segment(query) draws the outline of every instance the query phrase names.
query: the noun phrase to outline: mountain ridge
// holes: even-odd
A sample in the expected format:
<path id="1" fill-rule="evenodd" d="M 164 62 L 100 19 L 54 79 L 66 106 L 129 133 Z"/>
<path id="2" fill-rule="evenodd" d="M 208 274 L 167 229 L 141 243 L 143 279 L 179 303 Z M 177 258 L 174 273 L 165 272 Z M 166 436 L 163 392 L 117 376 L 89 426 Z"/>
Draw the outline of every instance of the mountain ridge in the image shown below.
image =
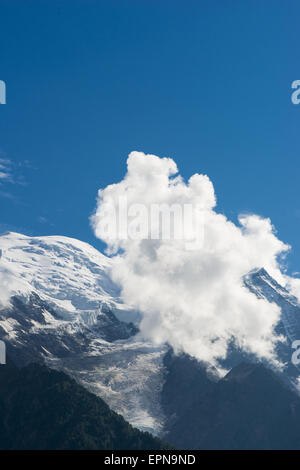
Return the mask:
<path id="1" fill-rule="evenodd" d="M 185 409 L 185 413 L 177 416 L 164 438 L 180 449 L 244 450 L 263 449 L 300 449 L 300 399 L 298 395 L 287 387 L 276 374 L 261 364 L 246 363 L 244 362 L 235 367 L 224 377 L 215 383 L 211 383 L 210 387 L 194 398 L 193 402 Z"/>

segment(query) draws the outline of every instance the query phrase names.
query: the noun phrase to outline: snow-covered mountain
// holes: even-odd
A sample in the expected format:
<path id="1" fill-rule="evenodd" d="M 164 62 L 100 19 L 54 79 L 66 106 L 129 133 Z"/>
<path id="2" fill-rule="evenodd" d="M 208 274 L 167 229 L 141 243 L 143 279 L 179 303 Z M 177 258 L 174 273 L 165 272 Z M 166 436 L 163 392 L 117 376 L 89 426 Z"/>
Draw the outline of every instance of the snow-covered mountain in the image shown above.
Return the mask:
<path id="1" fill-rule="evenodd" d="M 268 301 L 276 303 L 281 309 L 281 319 L 284 329 L 283 333 L 286 335 L 289 341 L 300 340 L 300 306 L 297 298 L 292 295 L 283 287 L 276 282 L 267 272 L 264 268 L 251 271 L 244 279 L 245 285 L 258 297 L 267 299 Z"/>
<path id="2" fill-rule="evenodd" d="M 128 319 L 129 311 L 119 299 L 119 291 L 116 285 L 111 281 L 109 273 L 112 260 L 105 256 L 88 244 L 71 238 L 55 236 L 41 237 L 30 237 L 10 232 L 0 236 L 0 254 L 1 272 L 3 279 L 7 279 L 5 286 L 9 297 L 17 294 L 29 295 L 33 292 L 37 294 L 59 313 L 64 318 L 70 320 L 80 319 L 81 315 L 86 316 L 86 312 L 98 309 L 99 305 L 106 304 L 112 308 L 122 316 L 122 312 L 126 309 L 126 318 Z"/>
<path id="3" fill-rule="evenodd" d="M 155 347 L 139 338 L 138 329 L 132 322 L 138 320 L 137 313 L 121 302 L 118 289 L 110 279 L 109 272 L 112 261 L 86 243 L 65 237 L 29 237 L 14 233 L 6 233 L 0 237 L 0 298 L 3 304 L 0 311 L 0 338 L 5 340 L 9 354 L 19 364 L 41 360 L 55 368 L 64 370 L 75 378 L 90 390 L 104 398 L 111 408 L 122 414 L 128 421 L 139 428 L 158 433 L 163 422 L 159 399 L 163 373 L 162 360 L 166 347 Z"/>
<path id="4" fill-rule="evenodd" d="M 0 337 L 5 340 L 9 354 L 19 364 L 35 361 L 44 361 L 51 367 L 64 370 L 87 388 L 103 398 L 112 409 L 120 413 L 134 426 L 159 434 L 163 432 L 165 422 L 170 418 L 164 415 L 161 399 L 162 392 L 168 381 L 168 361 L 164 360 L 169 346 L 155 346 L 142 338 L 138 331 L 139 314 L 121 301 L 119 290 L 110 277 L 111 260 L 86 243 L 65 237 L 29 237 L 14 233 L 7 233 L 0 237 Z M 300 372 L 291 363 L 291 340 L 300 339 L 300 307 L 296 299 L 272 279 L 264 269 L 259 269 L 246 275 L 245 284 L 255 295 L 277 303 L 282 309 L 282 319 L 278 329 L 288 340 L 277 352 L 287 364 L 286 377 L 295 382 Z M 225 366 L 229 368 L 239 361 L 242 355 L 239 351 L 234 351 Z M 178 381 L 185 380 L 184 374 L 188 373 L 185 359 L 185 366 L 177 369 Z M 196 366 L 191 361 L 191 368 Z"/>

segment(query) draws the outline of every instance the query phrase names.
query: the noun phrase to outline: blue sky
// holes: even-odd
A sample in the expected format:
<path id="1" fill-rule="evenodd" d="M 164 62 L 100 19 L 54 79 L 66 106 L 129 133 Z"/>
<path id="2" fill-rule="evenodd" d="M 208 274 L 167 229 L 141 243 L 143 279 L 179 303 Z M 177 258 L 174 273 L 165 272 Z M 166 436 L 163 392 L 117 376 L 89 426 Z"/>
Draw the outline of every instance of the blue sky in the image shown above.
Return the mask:
<path id="1" fill-rule="evenodd" d="M 9 229 L 35 235 L 61 234 L 85 240 L 99 247 L 99 242 L 94 238 L 88 219 L 94 208 L 97 189 L 122 178 L 126 169 L 126 156 L 132 149 L 174 158 L 182 175 L 187 178 L 195 172 L 207 173 L 213 181 L 218 199 L 218 209 L 234 221 L 240 212 L 252 212 L 271 217 L 281 239 L 294 247 L 289 258 L 290 271 L 300 271 L 299 135 L 300 125 L 300 107 L 291 103 L 291 82 L 300 78 L 299 16 L 300 6 L 299 1 L 255 0 L 247 1 L 103 0 L 40 0 L 30 1 L 0 0 L 0 78 L 7 84 L 7 105 L 0 105 L 0 166 L 5 164 L 11 176 L 0 180 L 0 231 Z"/>

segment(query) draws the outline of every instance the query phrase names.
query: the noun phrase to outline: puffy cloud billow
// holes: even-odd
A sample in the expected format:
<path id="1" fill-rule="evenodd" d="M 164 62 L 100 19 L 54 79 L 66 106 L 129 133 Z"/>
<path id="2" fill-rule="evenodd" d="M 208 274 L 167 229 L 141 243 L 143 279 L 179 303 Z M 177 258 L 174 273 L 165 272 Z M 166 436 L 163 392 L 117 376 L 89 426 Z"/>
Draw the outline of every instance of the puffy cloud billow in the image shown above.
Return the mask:
<path id="1" fill-rule="evenodd" d="M 277 238 L 270 220 L 254 215 L 241 215 L 237 225 L 215 210 L 216 200 L 213 184 L 206 175 L 194 174 L 186 183 L 178 173 L 177 166 L 172 159 L 132 152 L 127 159 L 127 172 L 123 180 L 99 190 L 97 208 L 92 220 L 95 235 L 107 244 L 108 252 L 113 255 L 112 277 L 120 286 L 124 301 L 141 312 L 142 318 L 140 326 L 141 334 L 155 343 L 167 342 L 177 351 L 183 351 L 199 359 L 216 365 L 219 359 L 226 357 L 229 342 L 233 341 L 240 347 L 260 358 L 275 360 L 274 346 L 278 340 L 274 330 L 280 316 L 280 310 L 277 305 L 258 298 L 243 285 L 243 277 L 253 269 L 263 267 L 279 282 L 286 284 L 288 279 L 282 274 L 279 260 L 290 248 Z M 134 217 L 140 221 L 145 212 L 158 204 L 183 206 L 188 205 L 193 207 L 193 226 L 188 226 L 187 231 L 189 241 L 201 230 L 198 243 L 190 248 L 186 239 L 172 237 L 168 240 L 161 237 L 151 238 L 154 221 L 144 230 L 143 238 L 126 236 L 126 232 Z M 133 208 L 128 218 L 120 215 L 125 199 L 128 209 Z M 117 216 L 119 231 L 113 235 L 106 227 L 116 224 Z M 161 234 L 161 225 L 154 227 L 154 232 Z M 115 208 L 114 213 L 107 208 Z"/>

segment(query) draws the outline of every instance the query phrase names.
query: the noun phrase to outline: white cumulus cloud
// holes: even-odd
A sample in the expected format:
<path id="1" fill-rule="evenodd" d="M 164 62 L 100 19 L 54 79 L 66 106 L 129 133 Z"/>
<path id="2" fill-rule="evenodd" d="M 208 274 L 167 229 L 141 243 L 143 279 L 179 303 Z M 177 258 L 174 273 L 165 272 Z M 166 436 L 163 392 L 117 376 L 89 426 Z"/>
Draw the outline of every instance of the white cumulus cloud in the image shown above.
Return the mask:
<path id="1" fill-rule="evenodd" d="M 288 251 L 289 247 L 277 238 L 270 220 L 254 215 L 242 215 L 236 225 L 216 210 L 216 199 L 213 185 L 207 175 L 194 174 L 186 183 L 178 173 L 176 164 L 171 158 L 163 158 L 138 152 L 131 152 L 127 161 L 127 172 L 122 181 L 99 190 L 97 208 L 91 220 L 95 234 L 107 244 L 108 251 L 114 255 L 112 277 L 120 286 L 124 301 L 140 311 L 142 315 L 140 327 L 142 335 L 156 343 L 168 342 L 176 351 L 183 351 L 199 359 L 216 365 L 219 359 L 226 357 L 228 345 L 232 340 L 246 351 L 253 353 L 259 357 L 274 360 L 274 347 L 277 340 L 274 330 L 280 315 L 279 307 L 255 296 L 243 285 L 243 276 L 253 269 L 263 267 L 278 281 L 286 284 L 287 279 L 281 272 L 278 259 Z M 186 240 L 173 238 L 167 239 L 150 237 L 150 226 L 146 227 L 147 236 L 142 238 L 125 237 L 124 233 L 128 230 L 128 220 L 119 216 L 121 209 L 120 204 L 126 199 L 129 208 L 135 207 L 129 219 L 156 205 L 192 205 L 197 224 L 188 233 L 191 238 L 197 230 L 201 231 L 200 243 L 196 244 L 193 249 L 188 249 Z M 116 213 L 121 226 L 121 233 L 113 239 L 104 228 L 102 223 L 114 225 Z M 114 215 L 105 210 L 112 204 L 116 210 Z"/>

